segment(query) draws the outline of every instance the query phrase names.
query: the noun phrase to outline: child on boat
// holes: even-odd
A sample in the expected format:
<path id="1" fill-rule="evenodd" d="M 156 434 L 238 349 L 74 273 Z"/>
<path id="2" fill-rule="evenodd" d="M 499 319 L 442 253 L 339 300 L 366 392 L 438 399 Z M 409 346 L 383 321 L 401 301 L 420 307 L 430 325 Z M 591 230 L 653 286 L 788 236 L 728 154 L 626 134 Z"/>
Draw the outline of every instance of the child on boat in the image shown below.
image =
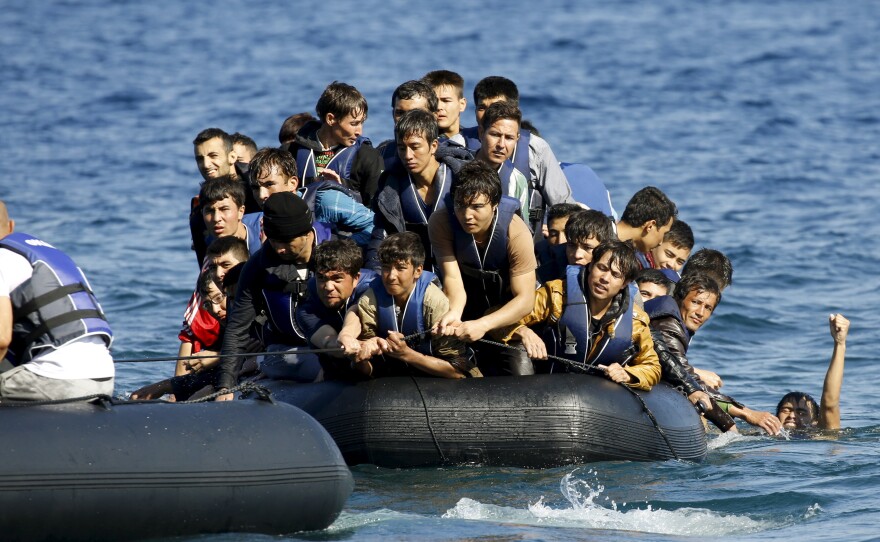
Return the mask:
<path id="1" fill-rule="evenodd" d="M 388 236 L 380 245 L 378 255 L 381 265 L 381 276 L 373 281 L 354 309 L 348 312 L 345 323 L 338 337 L 338 342 L 353 359 L 358 370 L 370 376 L 395 376 L 415 374 L 452 378 L 481 375 L 472 363 L 466 346 L 455 336 L 429 336 L 430 331 L 448 310 L 449 301 L 434 281 L 435 274 L 423 270 L 425 252 L 420 237 L 415 232 L 402 232 Z M 415 335 L 419 337 L 406 340 Z"/>

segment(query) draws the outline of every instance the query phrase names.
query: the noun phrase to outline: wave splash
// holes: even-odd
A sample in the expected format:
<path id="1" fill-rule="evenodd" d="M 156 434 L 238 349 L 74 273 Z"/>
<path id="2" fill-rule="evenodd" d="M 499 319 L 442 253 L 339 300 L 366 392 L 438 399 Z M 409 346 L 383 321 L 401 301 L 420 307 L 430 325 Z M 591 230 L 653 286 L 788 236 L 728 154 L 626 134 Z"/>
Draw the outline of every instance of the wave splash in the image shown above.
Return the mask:
<path id="1" fill-rule="evenodd" d="M 496 521 L 506 523 L 528 524 L 568 528 L 634 531 L 671 535 L 694 536 L 718 536 L 759 532 L 779 526 L 768 522 L 755 520 L 746 516 L 722 514 L 706 509 L 686 508 L 670 511 L 653 508 L 649 503 L 645 509 L 625 509 L 626 503 L 621 506 L 605 497 L 608 505 L 599 504 L 599 500 L 605 488 L 597 481 L 592 485 L 587 480 L 574 478 L 577 469 L 561 478 L 560 489 L 562 496 L 571 504 L 570 508 L 555 509 L 545 504 L 543 496 L 525 509 L 487 504 L 468 498 L 462 498 L 455 506 L 444 514 L 443 518 Z M 595 477 L 595 471 L 591 470 L 587 473 Z"/>

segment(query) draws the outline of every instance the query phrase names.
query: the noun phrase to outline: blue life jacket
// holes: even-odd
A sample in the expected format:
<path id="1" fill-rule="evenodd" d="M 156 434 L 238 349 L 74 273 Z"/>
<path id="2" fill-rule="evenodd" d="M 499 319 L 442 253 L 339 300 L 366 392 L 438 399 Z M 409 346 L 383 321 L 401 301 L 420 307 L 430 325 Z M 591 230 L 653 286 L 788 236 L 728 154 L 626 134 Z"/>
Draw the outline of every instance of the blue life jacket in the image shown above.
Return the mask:
<path id="1" fill-rule="evenodd" d="M 568 181 L 572 191 L 572 195 L 575 201 L 586 205 L 591 209 L 598 210 L 617 221 L 618 217 L 611 202 L 610 194 L 604 183 L 588 165 L 579 163 L 563 163 L 560 166 Z"/>
<path id="2" fill-rule="evenodd" d="M 374 279 L 371 286 L 376 296 L 377 302 L 377 318 L 378 336 L 385 338 L 390 332 L 395 331 L 407 336 L 417 333 L 421 333 L 417 343 L 410 343 L 410 347 L 419 352 L 426 355 L 432 355 L 431 341 L 424 322 L 424 302 L 425 292 L 437 275 L 428 271 L 423 271 L 408 299 L 406 305 L 402 308 L 401 320 L 398 326 L 397 311 L 393 297 L 386 291 L 380 277 Z"/>
<path id="3" fill-rule="evenodd" d="M 344 148 L 335 153 L 326 167 L 336 172 L 340 177 L 344 183 L 348 184 L 350 180 L 354 161 L 361 146 L 365 142 L 369 143 L 369 139 L 363 136 L 359 136 L 354 144 Z M 315 160 L 314 151 L 306 146 L 300 145 L 296 154 L 297 171 L 299 179 L 303 182 L 304 185 L 308 185 L 318 178 L 318 172 Z M 356 201 L 362 201 L 358 193 Z"/>
<path id="4" fill-rule="evenodd" d="M 373 280 L 378 277 L 377 273 L 370 269 L 361 269 L 358 283 L 342 308 L 336 310 L 326 307 L 318 297 L 317 280 L 315 276 L 309 278 L 306 285 L 307 292 L 303 302 L 298 304 L 295 313 L 295 318 L 298 328 L 302 330 L 307 338 L 312 336 L 321 326 L 330 325 L 338 332 L 342 328 L 346 310 L 357 303 L 362 295 L 369 289 Z"/>
<path id="5" fill-rule="evenodd" d="M 628 288 L 624 293 L 624 308 L 614 321 L 614 336 L 605 333 L 600 344 L 593 346 L 590 334 L 590 323 L 591 317 L 587 298 L 582 281 L 586 281 L 587 268 L 581 266 L 571 265 L 566 268 L 565 288 L 566 292 L 565 306 L 558 324 L 557 344 L 552 346 L 563 356 L 576 362 L 584 370 L 587 366 L 606 365 L 625 362 L 628 350 L 632 347 L 633 313 L 633 288 Z M 574 344 L 567 344 L 566 337 L 572 337 Z M 591 350 L 596 352 L 591 359 L 587 357 Z"/>
<path id="6" fill-rule="evenodd" d="M 511 299 L 509 274 L 510 266 L 508 255 L 508 230 L 513 217 L 520 209 L 520 201 L 508 196 L 502 196 L 493 221 L 490 239 L 484 254 L 481 254 L 472 235 L 464 231 L 455 215 L 453 196 L 449 193 L 446 205 L 453 234 L 455 255 L 460 269 L 467 297 L 463 318 L 469 320 L 482 317 L 487 309 L 493 306 L 505 303 Z"/>
<path id="7" fill-rule="evenodd" d="M 47 348 L 59 348 L 77 339 L 87 336 L 100 336 L 109 347 L 112 342 L 113 334 L 100 305 L 93 293 L 85 276 L 69 256 L 47 243 L 25 233 L 13 233 L 0 240 L 0 248 L 5 248 L 25 257 L 33 269 L 33 276 L 10 292 L 10 299 L 13 311 L 12 338 L 8 352 L 10 360 L 17 365 L 28 362 Z"/>
<path id="8" fill-rule="evenodd" d="M 671 317 L 675 319 L 682 329 L 687 340 L 685 347 L 685 352 L 692 335 L 686 326 L 682 318 L 678 304 L 672 296 L 667 295 L 665 296 L 659 296 L 644 302 L 644 309 L 651 320 L 658 319 L 662 317 Z"/>
<path id="9" fill-rule="evenodd" d="M 302 342 L 306 340 L 305 334 L 296 321 L 296 307 L 305 296 L 308 279 L 312 274 L 309 270 L 305 279 L 285 280 L 273 273 L 267 267 L 262 283 L 262 292 L 266 305 L 268 316 L 269 333 L 278 334 L 289 342 Z M 312 227 L 315 234 L 315 244 L 318 245 L 333 238 L 329 225 L 321 222 L 315 222 Z"/>

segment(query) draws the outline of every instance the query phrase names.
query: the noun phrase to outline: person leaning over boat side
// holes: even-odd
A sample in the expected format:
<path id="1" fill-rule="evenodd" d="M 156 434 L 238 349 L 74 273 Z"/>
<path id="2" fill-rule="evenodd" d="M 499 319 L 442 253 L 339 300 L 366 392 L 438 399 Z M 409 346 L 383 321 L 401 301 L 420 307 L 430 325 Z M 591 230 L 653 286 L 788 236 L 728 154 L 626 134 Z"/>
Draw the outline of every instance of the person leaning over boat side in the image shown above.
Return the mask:
<path id="1" fill-rule="evenodd" d="M 631 241 L 635 248 L 640 267 L 644 269 L 654 267 L 646 256 L 654 248 L 660 245 L 665 235 L 670 229 L 677 214 L 677 207 L 659 188 L 648 186 L 641 189 L 631 197 L 617 225 L 618 238 L 622 241 Z"/>
<path id="2" fill-rule="evenodd" d="M 533 231 L 541 232 L 546 208 L 557 203 L 574 203 L 571 187 L 548 143 L 543 138 L 521 130 L 517 148 L 511 160 L 515 168 L 527 175 L 531 190 L 530 213 L 526 219 Z M 489 76 L 478 82 L 474 89 L 475 114 L 477 126 L 462 129 L 461 133 L 468 149 L 474 152 L 479 151 L 480 143 L 478 126 L 482 125 L 482 117 L 493 102 L 505 101 L 519 107 L 519 92 L 515 82 L 500 76 Z"/>
<path id="3" fill-rule="evenodd" d="M 312 213 L 302 198 L 288 191 L 272 194 L 264 203 L 264 229 L 267 240 L 259 251 L 246 262 L 239 281 L 236 298 L 227 317 L 227 325 L 222 346 L 217 391 L 224 391 L 236 386 L 244 358 L 236 356 L 246 352 L 252 326 L 258 318 L 267 318 L 263 343 L 267 350 L 287 351 L 290 346 L 306 345 L 306 337 L 295 323 L 295 308 L 302 299 L 310 273 L 309 268 L 315 246 L 333 238 L 328 224 L 312 221 Z M 314 381 L 320 374 L 320 366 L 316 359 L 294 360 L 288 366 L 285 360 L 274 357 L 264 359 L 261 370 L 268 368 L 279 369 L 287 365 L 290 372 L 289 377 L 304 381 Z M 217 400 L 232 400 L 232 393 L 223 393 Z M 232 353 L 237 357 L 223 357 Z"/>
<path id="4" fill-rule="evenodd" d="M 200 132 L 193 141 L 194 154 L 197 166 L 203 180 L 199 185 L 212 179 L 227 179 L 246 185 L 247 181 L 238 172 L 246 163 L 241 163 L 234 149 L 233 137 L 219 128 L 209 128 Z M 192 249 L 196 252 L 197 260 L 200 266 L 204 259 L 204 252 L 210 241 L 205 242 L 208 235 L 202 213 L 200 196 L 192 197 L 189 222 L 192 239 Z M 249 192 L 245 189 L 245 213 L 257 212 L 258 208 L 255 201 L 251 198 Z"/>
<path id="5" fill-rule="evenodd" d="M 113 392 L 115 369 L 109 349 L 114 335 L 83 272 L 67 254 L 43 241 L 24 233 L 14 233 L 14 222 L 9 216 L 5 203 L 0 199 L 0 361 L 0 401 L 22 401 L 59 400 L 100 394 L 109 396 Z"/>
<path id="6" fill-rule="evenodd" d="M 659 381 L 661 370 L 649 329 L 649 320 L 645 312 L 634 303 L 634 290 L 630 286 L 638 267 L 633 249 L 627 244 L 614 239 L 602 241 L 592 250 L 591 261 L 587 266 L 571 265 L 567 268 L 565 279 L 546 282 L 537 292 L 533 311 L 514 325 L 503 331 L 502 340 L 509 341 L 521 327 L 549 325 L 544 344 L 527 346 L 530 357 L 546 360 L 548 353 L 572 360 L 566 367 L 571 372 L 590 372 L 594 369 L 604 372 L 607 377 L 615 382 L 638 389 L 649 390 Z"/>
<path id="7" fill-rule="evenodd" d="M 312 213 L 315 221 L 329 224 L 335 233 L 352 238 L 359 246 L 366 247 L 369 242 L 373 228 L 374 212 L 358 201 L 359 195 L 335 181 L 318 180 L 305 187 L 299 187 L 296 161 L 290 153 L 282 149 L 274 148 L 264 148 L 257 152 L 249 166 L 249 182 L 255 198 L 261 207 L 269 196 L 277 192 L 294 192 L 303 199 Z"/>
<path id="8" fill-rule="evenodd" d="M 842 314 L 829 314 L 830 333 L 835 343 L 824 382 L 820 406 L 810 395 L 803 392 L 790 392 L 781 398 L 777 406 L 776 415 L 786 430 L 814 428 L 825 430 L 836 430 L 840 428 L 840 410 L 839 403 L 845 363 L 846 341 L 850 323 Z"/>
<path id="9" fill-rule="evenodd" d="M 675 217 L 670 230 L 664 235 L 662 243 L 650 251 L 650 259 L 655 269 L 669 269 L 677 273 L 681 271 L 689 256 L 694 245 L 693 231 L 687 223 Z"/>
<path id="10" fill-rule="evenodd" d="M 464 95 L 464 79 L 458 74 L 448 70 L 435 70 L 424 75 L 421 80 L 433 88 L 438 100 L 437 119 L 440 135 L 444 139 L 454 140 L 462 146 L 466 145 L 464 139 L 459 133 L 461 129 L 460 120 L 461 114 L 466 110 L 467 100 Z"/>
<path id="11" fill-rule="evenodd" d="M 429 235 L 442 278 L 444 292 L 448 295 L 450 308 L 437 325 L 436 333 L 449 336 L 454 335 L 466 342 L 478 341 L 490 330 L 514 323 L 531 311 L 534 303 L 537 262 L 535 258 L 531 232 L 521 217 L 516 214 L 519 209 L 519 201 L 502 195 L 498 173 L 490 166 L 477 160 L 464 165 L 459 173 L 459 180 L 446 199 L 446 212 L 435 212 L 429 220 Z M 533 374 L 532 362 L 521 352 L 482 343 L 478 347 L 483 372 L 504 372 L 517 375 Z"/>
<path id="12" fill-rule="evenodd" d="M 470 360 L 471 356 L 466 346 L 454 336 L 430 335 L 430 330 L 448 310 L 448 299 L 435 283 L 436 275 L 423 269 L 425 253 L 420 237 L 412 232 L 394 233 L 385 239 L 379 248 L 381 267 L 380 277 L 371 281 L 368 289 L 358 302 L 357 307 L 346 314 L 344 325 L 338 336 L 338 342 L 353 359 L 358 370 L 371 377 L 388 376 L 427 375 L 448 378 L 463 378 L 467 376 L 482 376 Z M 416 339 L 404 339 L 417 334 Z"/>
<path id="13" fill-rule="evenodd" d="M 367 119 L 368 111 L 367 101 L 355 87 L 334 80 L 322 93 L 316 105 L 317 121 L 307 122 L 298 132 L 295 140 L 284 148 L 294 156 L 298 167 L 297 176 L 305 186 L 320 180 L 336 181 L 359 194 L 363 204 L 369 206 L 378 188 L 378 179 L 383 169 L 382 157 L 372 146 L 370 140 L 362 135 L 363 125 Z"/>
<path id="14" fill-rule="evenodd" d="M 355 305 L 368 288 L 371 281 L 379 275 L 369 269 L 362 269 L 363 257 L 361 249 L 349 238 L 324 242 L 315 248 L 313 260 L 314 275 L 309 279 L 305 298 L 297 306 L 295 317 L 298 324 L 311 345 L 319 349 L 337 348 L 337 336 L 344 323 L 346 311 Z M 359 380 L 364 378 L 364 374 L 354 370 L 343 351 L 319 354 L 318 359 L 322 367 L 324 380 Z"/>
<path id="15" fill-rule="evenodd" d="M 651 318 L 651 328 L 658 332 L 657 343 L 661 342 L 682 368 L 693 378 L 694 375 L 686 355 L 689 344 L 693 336 L 710 318 L 721 299 L 721 289 L 713 277 L 701 272 L 693 271 L 683 276 L 676 286 L 673 296 L 660 296 L 645 303 L 646 310 Z M 692 403 L 702 402 L 706 411 L 706 417 L 724 431 L 735 428 L 720 412 L 711 412 L 719 408 L 731 416 L 743 419 L 750 424 L 762 428 L 770 435 L 778 434 L 781 424 L 771 413 L 753 410 L 705 385 L 698 377 L 695 386 L 691 382 L 682 388 Z M 685 381 L 689 378 L 685 375 L 681 375 Z M 711 405 L 707 404 L 711 397 Z"/>
<path id="16" fill-rule="evenodd" d="M 377 255 L 378 247 L 387 234 L 413 230 L 422 240 L 427 256 L 424 269 L 435 272 L 435 261 L 428 233 L 428 220 L 436 210 L 443 207 L 445 198 L 457 178 L 451 166 L 437 160 L 438 141 L 438 128 L 434 115 L 421 109 L 405 112 L 395 126 L 396 151 L 401 159 L 383 173 L 380 191 L 374 200 L 375 218 L 371 241 L 367 253 L 367 267 L 377 270 L 380 266 Z"/>
<path id="17" fill-rule="evenodd" d="M 393 137 L 380 143 L 377 148 L 383 158 L 384 170 L 389 170 L 400 164 L 401 160 L 398 156 L 397 143 L 398 145 L 396 126 L 403 116 L 410 111 L 421 110 L 429 113 L 436 120 L 438 106 L 437 97 L 432 88 L 422 81 L 411 80 L 403 83 L 396 88 L 392 94 L 391 102 L 392 108 L 392 116 L 395 128 L 395 133 Z M 381 189 L 382 181 L 380 177 L 379 188 Z"/>
<path id="18" fill-rule="evenodd" d="M 507 102 L 496 102 L 490 106 L 482 117 L 480 134 L 481 146 L 475 155 L 475 159 L 482 161 L 494 167 L 498 171 L 502 186 L 502 193 L 520 201 L 521 209 L 521 215 L 525 217 L 529 214 L 531 192 L 526 174 L 516 169 L 510 159 L 513 155 L 520 136 L 521 111 L 517 107 Z"/>

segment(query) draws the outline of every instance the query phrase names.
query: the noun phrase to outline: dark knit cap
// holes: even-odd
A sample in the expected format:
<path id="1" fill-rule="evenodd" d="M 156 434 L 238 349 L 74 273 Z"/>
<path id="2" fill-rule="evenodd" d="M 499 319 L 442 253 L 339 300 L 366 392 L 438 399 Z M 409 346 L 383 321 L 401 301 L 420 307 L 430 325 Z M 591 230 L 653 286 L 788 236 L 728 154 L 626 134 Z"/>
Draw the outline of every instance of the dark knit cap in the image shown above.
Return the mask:
<path id="1" fill-rule="evenodd" d="M 285 242 L 306 234 L 312 229 L 312 214 L 304 200 L 294 193 L 290 192 L 280 192 L 271 195 L 263 204 L 263 228 L 267 238 L 278 241 Z"/>

